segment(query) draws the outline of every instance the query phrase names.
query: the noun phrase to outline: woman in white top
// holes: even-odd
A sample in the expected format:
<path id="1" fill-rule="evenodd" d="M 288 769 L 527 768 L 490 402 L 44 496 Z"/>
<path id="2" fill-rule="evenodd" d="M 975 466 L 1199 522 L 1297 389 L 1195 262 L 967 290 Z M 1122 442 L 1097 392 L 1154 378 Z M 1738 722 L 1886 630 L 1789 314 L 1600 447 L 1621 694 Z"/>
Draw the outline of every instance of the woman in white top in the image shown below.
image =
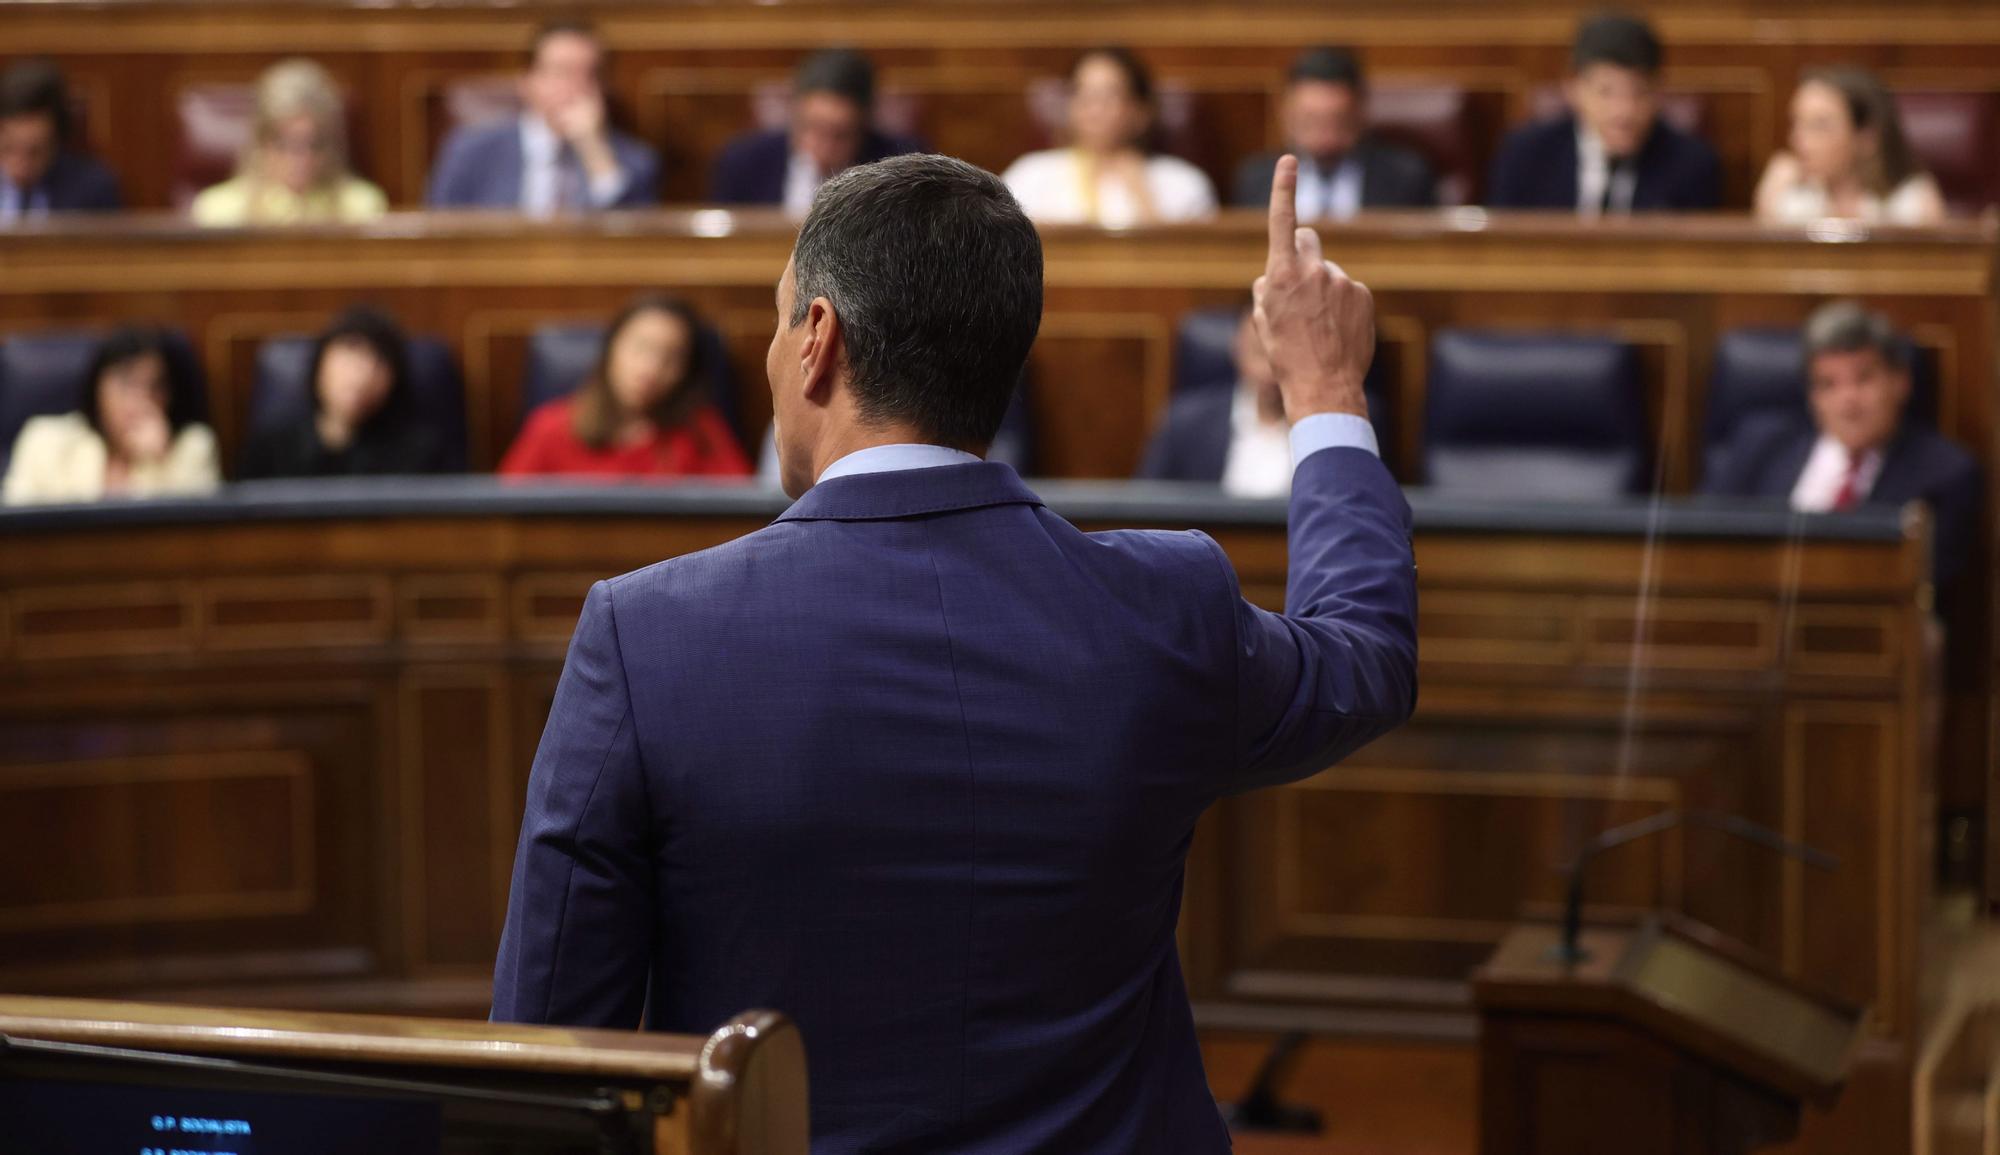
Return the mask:
<path id="1" fill-rule="evenodd" d="M 86 389 L 78 412 L 32 417 L 17 436 L 0 491 L 6 504 L 92 501 L 115 495 L 139 496 L 202 492 L 216 488 L 219 477 L 215 438 L 208 428 L 191 420 L 192 394 L 160 334 L 149 330 L 125 328 L 102 342 L 85 377 Z"/>
<path id="2" fill-rule="evenodd" d="M 1137 57 L 1123 48 L 1102 48 L 1085 53 L 1072 69 L 1068 114 L 1069 147 L 1026 154 L 1009 167 L 1003 179 L 1029 218 L 1052 223 L 1083 223 L 1120 227 L 1195 220 L 1212 215 L 1218 206 L 1214 189 L 1205 174 L 1184 160 L 1147 151 L 1155 113 L 1152 78 Z"/>
<path id="3" fill-rule="evenodd" d="M 1914 226 L 1938 224 L 1947 216 L 1943 198 L 1934 180 L 1921 168 L 1908 146 L 1893 98 L 1873 75 L 1856 68 L 1833 68 L 1809 72 L 1791 101 L 1790 148 L 1772 157 L 1755 193 L 1757 216 L 1770 223 L 1800 223 L 1827 218 L 1853 219 L 1871 223 Z"/>
<path id="4" fill-rule="evenodd" d="M 289 59 L 271 66 L 258 81 L 253 136 L 241 159 L 235 177 L 200 192 L 190 212 L 199 225 L 225 227 L 370 220 L 384 214 L 388 202 L 379 188 L 351 174 L 347 152 L 345 107 L 335 82 L 320 65 L 305 59 Z"/>

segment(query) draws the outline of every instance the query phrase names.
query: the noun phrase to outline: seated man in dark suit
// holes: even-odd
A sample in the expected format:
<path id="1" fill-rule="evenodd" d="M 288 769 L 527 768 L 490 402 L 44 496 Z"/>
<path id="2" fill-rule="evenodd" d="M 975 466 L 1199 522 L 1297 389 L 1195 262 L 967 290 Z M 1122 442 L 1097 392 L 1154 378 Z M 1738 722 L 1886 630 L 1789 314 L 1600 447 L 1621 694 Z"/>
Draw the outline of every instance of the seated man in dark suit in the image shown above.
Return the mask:
<path id="1" fill-rule="evenodd" d="M 1232 351 L 1238 376 L 1234 389 L 1191 389 L 1175 400 L 1149 444 L 1138 475 L 1146 479 L 1217 483 L 1231 495 L 1250 497 L 1282 496 L 1288 491 L 1290 468 L 1289 431 L 1281 392 L 1247 304 L 1237 327 Z"/>
<path id="2" fill-rule="evenodd" d="M 876 79 L 871 61 L 853 50 L 829 49 L 810 56 L 801 64 L 794 77 L 789 129 L 747 133 L 732 140 L 717 159 L 711 182 L 711 199 L 714 203 L 781 206 L 791 214 L 804 215 L 822 183 L 846 168 L 920 150 L 915 144 L 877 131 L 872 124 Z"/>
<path id="3" fill-rule="evenodd" d="M 115 176 L 98 161 L 73 150 L 70 100 L 63 74 L 47 61 L 21 60 L 0 74 L 0 227 L 58 212 L 116 211 L 123 205 Z"/>
<path id="4" fill-rule="evenodd" d="M 433 168 L 427 200 L 432 207 L 510 209 L 540 216 L 657 204 L 660 162 L 654 150 L 609 125 L 604 84 L 607 52 L 593 27 L 573 20 L 543 25 L 529 49 L 526 72 L 519 84 L 523 110 L 517 119 L 461 127 L 447 139 Z"/>
<path id="5" fill-rule="evenodd" d="M 1781 415 L 1748 419 L 1731 437 L 1703 485 L 1704 491 L 1721 495 L 1785 498 L 1801 512 L 1840 512 L 1862 503 L 1927 502 L 1935 520 L 1934 581 L 1944 587 L 1963 571 L 1975 527 L 1981 487 L 1978 465 L 1969 453 L 1923 423 L 1904 417 L 1911 386 L 1909 351 L 1887 319 L 1846 301 L 1820 308 L 1807 323 L 1805 337 L 1811 422 Z"/>
<path id="6" fill-rule="evenodd" d="M 1587 217 L 1638 212 L 1714 210 L 1720 203 L 1720 164 L 1707 142 L 1673 128 L 1658 116 L 1656 84 L 1662 61 L 1661 46 L 1649 24 L 1630 16 L 1609 13 L 1583 23 L 1573 47 L 1573 72 L 1564 89 L 1571 115 L 1523 126 L 1506 136 L 1494 164 L 1486 198 L 1489 208 L 1572 210 Z"/>
<path id="7" fill-rule="evenodd" d="M 1370 137 L 1367 133 L 1367 90 L 1360 62 L 1349 49 L 1324 47 L 1307 50 L 1291 65 L 1282 113 L 1289 151 L 1300 158 L 1300 172 L 1297 209 L 1300 220 L 1345 220 L 1364 208 L 1424 208 L 1438 204 L 1437 180 L 1429 162 L 1417 152 Z M 1278 153 L 1265 153 L 1246 159 L 1236 172 L 1231 204 L 1242 206 L 1267 205 Z"/>

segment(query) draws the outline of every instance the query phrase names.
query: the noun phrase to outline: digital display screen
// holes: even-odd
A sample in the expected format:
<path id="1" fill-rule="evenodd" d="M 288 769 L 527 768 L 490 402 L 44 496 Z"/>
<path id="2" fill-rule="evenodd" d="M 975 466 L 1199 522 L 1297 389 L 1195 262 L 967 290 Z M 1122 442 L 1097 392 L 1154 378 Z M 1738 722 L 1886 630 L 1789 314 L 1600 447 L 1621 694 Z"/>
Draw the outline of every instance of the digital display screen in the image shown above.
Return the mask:
<path id="1" fill-rule="evenodd" d="M 195 1090 L 140 1085 L 0 1077 L 0 1151 L 30 1155 L 439 1155 L 442 1144 L 441 1106 L 431 1102 L 246 1091 Z"/>

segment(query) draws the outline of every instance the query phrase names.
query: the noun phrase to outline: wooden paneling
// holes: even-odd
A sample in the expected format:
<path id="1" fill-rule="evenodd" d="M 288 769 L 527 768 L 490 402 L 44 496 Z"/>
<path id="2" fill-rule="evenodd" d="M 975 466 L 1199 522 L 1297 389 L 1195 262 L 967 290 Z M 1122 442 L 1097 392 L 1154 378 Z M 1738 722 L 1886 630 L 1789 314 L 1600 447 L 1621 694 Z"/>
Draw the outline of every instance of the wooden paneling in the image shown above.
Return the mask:
<path id="1" fill-rule="evenodd" d="M 1560 868 L 1602 828 L 1680 806 L 1743 815 L 1840 856 L 1838 873 L 1803 872 L 1708 832 L 1690 831 L 1618 850 L 1596 865 L 1587 894 L 1595 917 L 1620 918 L 1663 904 L 1777 958 L 1792 975 L 1874 1005 L 1877 1036 L 1898 1048 L 1914 1037 L 1915 921 L 1928 874 L 1918 833 L 1930 819 L 1908 729 L 1919 716 L 1921 541 L 1539 535 L 1418 528 L 1424 590 L 1422 704 L 1414 722 L 1312 780 L 1224 802 L 1203 823 L 1190 861 L 1182 944 L 1192 996 L 1212 1023 L 1447 1024 L 1467 1013 L 1465 976 L 1523 909 L 1546 910 L 1560 897 Z M 184 604 L 196 629 L 132 622 L 142 646 L 0 656 L 0 986 L 17 990 L 182 993 L 276 1004 L 351 1004 L 359 995 L 404 1006 L 483 977 L 497 943 L 528 770 L 581 600 L 593 581 L 755 529 L 755 516 L 605 512 L 555 517 L 500 513 L 11 530 L 0 553 L 0 600 L 37 631 L 57 592 L 76 605 Z M 1279 597 L 1286 558 L 1280 524 L 1211 525 L 1253 595 Z M 1628 596 L 1643 572 L 1650 582 L 1643 627 Z"/>
<path id="2" fill-rule="evenodd" d="M 1060 77 L 1079 50 L 1102 43 L 1131 43 L 1154 65 L 1163 90 L 1186 107 L 1179 145 L 1224 188 L 1235 161 L 1275 142 L 1273 99 L 1291 56 L 1306 43 L 1349 43 L 1362 49 L 1378 88 L 1444 83 L 1467 90 L 1465 176 L 1475 199 L 1500 130 L 1535 109 L 1541 94 L 1565 74 L 1578 5 L 1547 0 L 1487 4 L 1354 2 L 1329 5 L 1273 0 L 1250 7 L 1193 2 L 1071 5 L 993 0 L 941 8 L 922 3 L 651 4 L 632 1 L 586 5 L 616 50 L 609 84 L 626 125 L 663 151 L 668 199 L 700 199 L 712 159 L 728 137 L 759 122 L 752 106 L 809 51 L 835 42 L 865 49 L 877 59 L 886 104 L 936 148 L 996 169 L 1047 140 L 1029 94 Z M 134 204 L 162 208 L 173 202 L 179 93 L 195 85 L 247 81 L 280 57 L 308 53 L 324 63 L 357 103 L 353 129 L 356 166 L 404 205 L 420 204 L 427 168 L 444 131 L 447 86 L 509 76 L 537 21 L 577 6 L 234 4 L 219 10 L 185 1 L 53 6 L 17 0 L 0 6 L 9 54 L 48 54 L 62 63 L 86 99 L 90 142 L 116 159 Z M 1703 100 L 1702 127 L 1722 154 L 1728 203 L 1746 207 L 1758 171 L 1785 134 L 1785 104 L 1803 69 L 1832 61 L 1867 64 L 1905 88 L 2000 91 L 1989 58 L 2000 41 L 2000 17 L 1976 2 L 1931 2 L 1913 11 L 1872 2 L 1810 6 L 1783 0 L 1709 0 L 1703 4 L 1648 6 L 1669 48 L 1664 87 Z"/>

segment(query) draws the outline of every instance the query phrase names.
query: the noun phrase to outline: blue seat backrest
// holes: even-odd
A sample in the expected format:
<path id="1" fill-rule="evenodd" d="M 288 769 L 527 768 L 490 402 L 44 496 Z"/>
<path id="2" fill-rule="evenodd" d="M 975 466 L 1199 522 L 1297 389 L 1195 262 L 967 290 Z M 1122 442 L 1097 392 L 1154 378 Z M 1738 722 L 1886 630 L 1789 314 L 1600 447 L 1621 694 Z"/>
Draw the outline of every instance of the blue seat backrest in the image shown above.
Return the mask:
<path id="1" fill-rule="evenodd" d="M 1649 486 L 1649 433 L 1636 350 L 1619 339 L 1592 335 L 1503 333 L 1445 329 L 1434 337 L 1430 352 L 1423 462 L 1424 480 L 1438 489 L 1512 499 L 1607 500 L 1643 491 Z"/>
<path id="2" fill-rule="evenodd" d="M 411 336 L 407 343 L 412 408 L 418 419 L 434 432 L 444 447 L 444 468 L 453 471 L 465 470 L 468 460 L 468 436 L 464 383 L 451 352 L 443 343 L 429 336 Z M 264 340 L 257 352 L 250 398 L 249 427 L 252 432 L 305 420 L 314 406 L 310 373 L 316 338 L 310 335 L 281 335 Z"/>

